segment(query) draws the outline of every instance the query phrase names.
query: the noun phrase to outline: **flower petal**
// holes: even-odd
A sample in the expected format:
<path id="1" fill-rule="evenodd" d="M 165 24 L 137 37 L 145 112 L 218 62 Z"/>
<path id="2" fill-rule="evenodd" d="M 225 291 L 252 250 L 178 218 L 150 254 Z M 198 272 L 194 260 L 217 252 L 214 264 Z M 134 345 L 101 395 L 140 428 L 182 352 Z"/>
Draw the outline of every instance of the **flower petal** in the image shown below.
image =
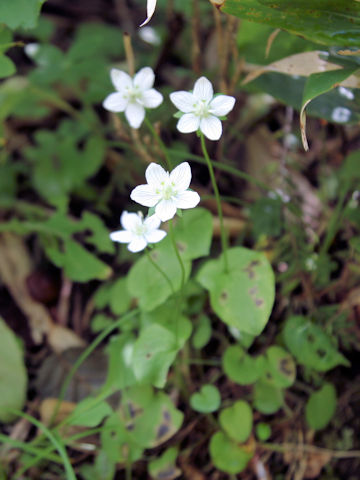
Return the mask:
<path id="1" fill-rule="evenodd" d="M 170 181 L 175 184 L 175 188 L 178 192 L 182 192 L 188 189 L 190 184 L 192 175 L 190 166 L 188 162 L 184 162 L 175 167 L 170 174 Z"/>
<path id="2" fill-rule="evenodd" d="M 147 242 L 145 238 L 142 236 L 134 236 L 133 240 L 130 242 L 128 246 L 128 250 L 134 253 L 138 252 L 142 250 L 147 247 Z"/>
<path id="3" fill-rule="evenodd" d="M 158 215 L 153 215 L 151 216 L 146 218 L 144 222 L 144 223 L 147 228 L 148 232 L 150 232 L 158 229 L 161 223 L 161 220 L 156 216 Z"/>
<path id="4" fill-rule="evenodd" d="M 141 69 L 140 69 L 135 76 L 133 82 L 134 86 L 138 87 L 143 91 L 147 90 L 152 88 L 155 79 L 155 75 L 151 67 L 145 67 Z"/>
<path id="5" fill-rule="evenodd" d="M 112 112 L 124 112 L 128 104 L 128 100 L 124 98 L 123 94 L 119 92 L 114 92 L 116 93 L 112 93 L 106 97 L 102 104 L 105 109 Z"/>
<path id="6" fill-rule="evenodd" d="M 211 116 L 201 119 L 200 125 L 200 129 L 207 138 L 211 140 L 217 140 L 221 137 L 222 131 L 222 125 L 220 120 L 216 117 L 212 115 Z"/>
<path id="7" fill-rule="evenodd" d="M 148 184 L 152 188 L 154 193 L 155 192 L 157 188 L 158 189 L 162 188 L 162 185 L 167 182 L 169 178 L 169 174 L 159 165 L 155 163 L 150 163 L 145 172 L 145 176 Z"/>
<path id="8" fill-rule="evenodd" d="M 197 131 L 199 127 L 200 123 L 200 118 L 192 113 L 185 113 L 179 120 L 177 124 L 177 129 L 182 133 L 189 133 Z"/>
<path id="9" fill-rule="evenodd" d="M 122 91 L 127 87 L 131 88 L 132 86 L 132 80 L 130 76 L 125 72 L 118 69 L 113 68 L 112 70 L 111 68 L 110 74 L 111 80 L 114 86 L 118 91 Z"/>
<path id="10" fill-rule="evenodd" d="M 156 7 L 156 4 L 157 0 L 147 0 L 147 16 L 146 20 L 139 26 L 141 27 L 145 25 L 149 22 L 153 15 Z"/>
<path id="11" fill-rule="evenodd" d="M 209 108 L 209 112 L 214 115 L 217 116 L 222 116 L 226 115 L 233 109 L 235 102 L 235 98 L 231 96 L 223 95 L 219 95 L 213 99 L 210 103 Z"/>
<path id="12" fill-rule="evenodd" d="M 139 128 L 143 121 L 145 117 L 145 110 L 143 106 L 137 103 L 129 103 L 125 110 L 125 115 L 131 127 L 135 129 Z"/>
<path id="13" fill-rule="evenodd" d="M 179 92 L 174 92 L 170 94 L 170 99 L 175 106 L 182 112 L 187 113 L 193 112 L 196 105 L 197 101 L 193 94 L 189 92 L 185 91 L 177 91 Z"/>
<path id="14" fill-rule="evenodd" d="M 163 97 L 161 93 L 156 90 L 151 88 L 144 92 L 143 91 L 142 100 L 143 105 L 147 108 L 156 108 L 162 103 L 163 99 Z"/>
<path id="15" fill-rule="evenodd" d="M 176 205 L 173 200 L 169 199 L 171 200 L 162 200 L 156 205 L 155 210 L 156 215 L 164 222 L 174 217 L 176 213 L 177 208 Z"/>
<path id="16" fill-rule="evenodd" d="M 115 231 L 111 233 L 110 234 L 110 239 L 113 241 L 121 243 L 129 243 L 131 242 L 133 238 L 133 234 L 129 231 L 123 230 L 118 230 L 120 231 Z"/>
<path id="17" fill-rule="evenodd" d="M 176 204 L 177 208 L 183 209 L 187 209 L 196 207 L 200 201 L 200 197 L 198 193 L 193 191 L 188 190 L 188 191 L 183 192 L 178 195 L 176 200 Z"/>
<path id="18" fill-rule="evenodd" d="M 167 232 L 163 230 L 155 230 L 151 232 L 145 234 L 145 237 L 148 243 L 157 243 L 161 241 L 167 234 Z"/>
<path id="19" fill-rule="evenodd" d="M 125 230 L 134 231 L 136 227 L 140 226 L 142 224 L 142 220 L 140 216 L 138 214 L 134 213 L 130 213 L 126 211 L 124 211 L 121 216 L 120 219 L 121 224 Z"/>
<path id="20" fill-rule="evenodd" d="M 144 206 L 148 207 L 152 207 L 156 205 L 160 199 L 160 195 L 154 193 L 153 188 L 148 185 L 141 185 L 134 188 L 130 194 L 130 198 L 134 201 Z"/>
<path id="21" fill-rule="evenodd" d="M 195 83 L 193 93 L 196 99 L 204 100 L 206 101 L 210 101 L 213 97 L 213 88 L 211 82 L 205 77 L 200 77 Z"/>

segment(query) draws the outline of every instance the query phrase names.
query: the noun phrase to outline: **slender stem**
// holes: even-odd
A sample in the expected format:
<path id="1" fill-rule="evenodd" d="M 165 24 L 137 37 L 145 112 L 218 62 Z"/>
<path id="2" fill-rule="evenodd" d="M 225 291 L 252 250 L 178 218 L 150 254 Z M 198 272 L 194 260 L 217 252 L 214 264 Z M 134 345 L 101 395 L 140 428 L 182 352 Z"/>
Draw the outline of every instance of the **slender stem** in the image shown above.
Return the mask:
<path id="1" fill-rule="evenodd" d="M 205 142 L 205 138 L 202 132 L 200 132 L 201 143 L 202 149 L 208 168 L 216 200 L 221 233 L 221 239 L 222 247 L 224 262 L 224 268 L 225 272 L 229 271 L 228 257 L 227 256 L 228 244 L 226 232 L 224 227 L 223 216 L 222 210 L 221 201 L 212 164 L 207 150 Z"/>
<path id="2" fill-rule="evenodd" d="M 150 251 L 147 247 L 145 251 L 149 261 L 156 269 L 165 279 L 170 287 L 173 295 L 175 293 L 173 285 L 169 277 L 168 276 L 161 268 L 152 258 L 150 252 Z"/>
<path id="3" fill-rule="evenodd" d="M 41 430 L 46 437 L 47 437 L 57 450 L 62 459 L 66 474 L 67 480 L 76 480 L 76 476 L 71 464 L 65 448 L 63 444 L 59 440 L 52 431 L 48 429 L 45 425 L 38 420 L 32 416 L 16 409 L 8 409 L 13 413 L 26 419 L 31 423 Z"/>
<path id="4" fill-rule="evenodd" d="M 162 151 L 165 158 L 168 170 L 172 170 L 172 166 L 167 147 L 165 145 L 160 136 L 155 129 L 149 119 L 145 116 L 145 122 L 148 128 L 159 145 Z"/>
<path id="5" fill-rule="evenodd" d="M 350 188 L 351 184 L 349 180 L 345 185 L 340 193 L 340 197 L 333 213 L 328 227 L 326 236 L 321 246 L 319 254 L 324 255 L 326 254 L 338 231 L 341 225 L 341 218 L 342 216 L 347 194 Z"/>
<path id="6" fill-rule="evenodd" d="M 334 450 L 318 447 L 311 445 L 304 444 L 288 443 L 279 444 L 273 443 L 258 443 L 258 447 L 268 450 L 276 452 L 284 453 L 290 451 L 298 451 L 321 454 L 326 454 L 330 455 L 334 458 L 360 458 L 360 450 Z"/>
<path id="7" fill-rule="evenodd" d="M 126 480 L 132 480 L 132 467 L 131 462 L 127 460 L 126 465 L 126 469 L 125 474 L 126 472 Z"/>
<path id="8" fill-rule="evenodd" d="M 181 269 L 181 281 L 180 292 L 177 303 L 176 307 L 175 318 L 175 333 L 176 341 L 178 344 L 178 323 L 181 309 L 181 305 L 183 296 L 183 292 L 185 281 L 185 269 L 176 241 L 174 234 L 173 225 L 173 219 L 170 219 L 169 224 L 169 232 L 171 241 L 176 255 Z"/>
<path id="9" fill-rule="evenodd" d="M 99 334 L 95 339 L 84 351 L 78 358 L 72 367 L 67 375 L 63 384 L 59 395 L 57 404 L 54 411 L 50 424 L 55 419 L 60 408 L 61 403 L 65 396 L 67 390 L 77 370 L 80 366 L 96 348 L 112 331 L 119 327 L 122 323 L 138 313 L 138 309 L 136 309 L 131 312 L 125 315 L 117 321 L 110 325 Z"/>
<path id="10" fill-rule="evenodd" d="M 183 288 L 185 281 L 185 269 L 184 264 L 180 255 L 180 253 L 176 243 L 176 240 L 174 235 L 173 224 L 173 219 L 170 219 L 169 224 L 169 228 L 170 238 L 181 269 L 181 289 Z"/>
<path id="11" fill-rule="evenodd" d="M 39 455 L 42 459 L 46 459 L 58 463 L 62 463 L 61 457 L 57 455 L 52 453 L 54 446 L 52 446 L 50 450 L 45 450 L 41 448 L 34 447 L 26 443 L 12 438 L 3 434 L 0 434 L 0 440 L 1 444 L 8 445 L 12 447 L 20 449 L 32 455 Z"/>

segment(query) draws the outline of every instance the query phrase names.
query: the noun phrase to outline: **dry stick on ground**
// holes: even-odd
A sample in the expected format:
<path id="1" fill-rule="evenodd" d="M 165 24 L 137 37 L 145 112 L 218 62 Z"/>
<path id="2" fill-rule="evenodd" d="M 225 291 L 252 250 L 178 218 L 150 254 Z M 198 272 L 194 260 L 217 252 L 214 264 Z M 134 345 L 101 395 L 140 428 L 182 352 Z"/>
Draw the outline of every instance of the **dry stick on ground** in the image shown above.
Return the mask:
<path id="1" fill-rule="evenodd" d="M 201 55 L 201 50 L 199 42 L 199 11 L 198 0 L 192 0 L 192 16 L 191 23 L 192 45 L 192 68 L 196 75 L 200 75 L 202 70 L 201 61 L 202 56 Z"/>

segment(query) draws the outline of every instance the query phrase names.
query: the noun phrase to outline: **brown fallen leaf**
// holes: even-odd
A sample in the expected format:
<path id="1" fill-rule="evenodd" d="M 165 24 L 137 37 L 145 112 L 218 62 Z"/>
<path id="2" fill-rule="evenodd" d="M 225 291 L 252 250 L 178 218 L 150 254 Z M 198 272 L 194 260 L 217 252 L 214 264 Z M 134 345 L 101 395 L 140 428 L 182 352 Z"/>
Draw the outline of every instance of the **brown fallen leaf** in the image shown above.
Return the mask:
<path id="1" fill-rule="evenodd" d="M 0 235 L 0 277 L 10 292 L 13 298 L 19 307 L 28 319 L 32 335 L 34 342 L 38 344 L 42 342 L 44 335 L 48 333 L 53 322 L 46 308 L 41 304 L 33 300 L 28 291 L 26 281 L 32 270 L 30 256 L 22 238 L 14 234 L 6 232 Z"/>

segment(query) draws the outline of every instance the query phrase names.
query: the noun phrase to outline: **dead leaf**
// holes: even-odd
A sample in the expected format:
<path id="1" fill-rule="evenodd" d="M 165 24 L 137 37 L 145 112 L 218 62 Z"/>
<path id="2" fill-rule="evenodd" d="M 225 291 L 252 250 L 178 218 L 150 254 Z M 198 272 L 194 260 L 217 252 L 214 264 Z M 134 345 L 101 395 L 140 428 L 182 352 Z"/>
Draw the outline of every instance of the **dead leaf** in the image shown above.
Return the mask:
<path id="1" fill-rule="evenodd" d="M 49 332 L 53 322 L 46 308 L 41 304 L 33 300 L 28 291 L 26 281 L 32 270 L 31 259 L 22 237 L 7 232 L 0 235 L 0 277 L 10 292 L 13 298 L 19 307 L 28 319 L 33 339 L 36 344 L 43 342 L 43 336 Z"/>
<path id="2" fill-rule="evenodd" d="M 57 425 L 67 418 L 73 411 L 76 407 L 76 403 L 70 402 L 65 401 L 61 402 L 59 408 L 58 405 L 58 398 L 46 398 L 41 402 L 39 410 L 42 423 L 43 423 L 47 426 L 49 426 L 51 422 L 55 425 Z M 55 420 L 53 417 L 55 410 L 58 408 Z"/>
<path id="3" fill-rule="evenodd" d="M 81 347 L 85 347 L 87 343 L 71 330 L 69 328 L 58 325 L 53 324 L 50 328 L 47 339 L 49 344 L 56 353 L 61 353 L 70 348 Z"/>

